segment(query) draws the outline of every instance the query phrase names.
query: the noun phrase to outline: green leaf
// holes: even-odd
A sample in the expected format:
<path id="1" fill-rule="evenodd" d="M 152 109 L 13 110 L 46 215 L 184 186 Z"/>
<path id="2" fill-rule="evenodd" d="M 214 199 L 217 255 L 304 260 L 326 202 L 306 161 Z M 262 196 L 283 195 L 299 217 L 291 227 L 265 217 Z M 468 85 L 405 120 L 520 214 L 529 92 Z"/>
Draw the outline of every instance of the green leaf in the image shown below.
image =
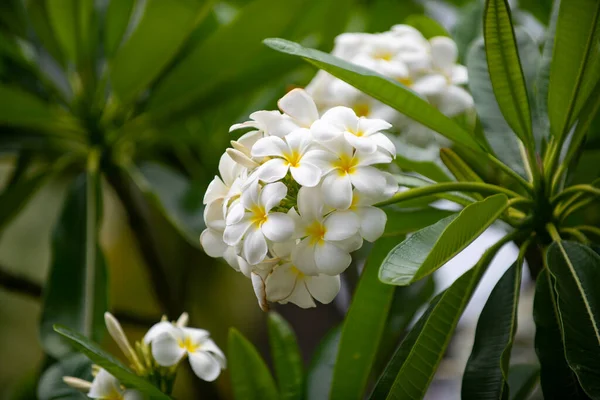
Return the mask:
<path id="1" fill-rule="evenodd" d="M 235 328 L 231 328 L 229 333 L 228 346 L 228 362 L 230 371 L 233 393 L 235 399 L 246 400 L 263 400 L 278 399 L 278 393 L 272 376 L 266 364 L 254 346 L 240 333 Z"/>
<path id="2" fill-rule="evenodd" d="M 453 38 L 457 45 L 459 57 L 459 62 L 463 63 L 469 49 L 475 40 L 482 35 L 484 1 L 478 1 L 476 2 L 470 2 L 459 10 L 457 20 L 451 31 L 452 33 L 451 37 Z M 469 75 L 469 80 L 471 79 Z"/>
<path id="3" fill-rule="evenodd" d="M 408 0 L 400 2 L 393 0 L 376 0 L 368 3 L 368 8 L 365 16 L 367 20 L 366 23 L 366 32 L 383 32 L 389 30 L 391 26 L 397 24 L 405 18 L 412 15 L 421 14 L 425 12 L 424 6 L 416 0 Z"/>
<path id="4" fill-rule="evenodd" d="M 550 71 L 548 102 L 548 112 L 550 120 L 552 133 L 557 139 L 560 144 L 569 131 L 574 120 L 577 116 L 576 103 L 580 103 L 586 99 L 585 93 L 584 76 L 589 68 L 594 66 L 589 61 L 594 58 L 593 54 L 597 51 L 597 37 L 600 15 L 600 2 L 593 0 L 571 0 L 561 1 L 556 28 L 555 40 Z"/>
<path id="5" fill-rule="evenodd" d="M 56 400 L 77 399 L 82 400 L 87 399 L 86 395 L 64 383 L 62 378 L 65 376 L 70 376 L 82 379 L 91 382 L 93 379 L 91 362 L 84 354 L 74 353 L 58 361 L 51 365 L 41 376 L 38 385 L 37 392 L 39 400 Z"/>
<path id="6" fill-rule="evenodd" d="M 483 309 L 478 321 L 472 351 L 466 366 L 462 381 L 462 399 L 503 399 L 508 398 L 509 392 L 508 382 L 510 355 L 517 327 L 517 316 L 523 263 L 523 259 L 519 259 L 508 269 L 493 289 Z"/>
<path id="7" fill-rule="evenodd" d="M 290 400 L 302 398 L 304 386 L 303 379 L 303 371 L 302 358 L 296 337 L 290 325 L 278 314 L 274 312 L 270 312 L 268 316 L 268 321 L 269 339 L 272 356 L 279 389 L 279 399 L 285 399 Z"/>
<path id="8" fill-rule="evenodd" d="M 42 0 L 36 1 L 29 1 L 26 3 L 27 9 L 27 15 L 39 39 L 44 47 L 61 66 L 65 67 L 65 55 L 56 37 L 52 27 L 50 24 L 46 2 L 47 1 Z"/>
<path id="9" fill-rule="evenodd" d="M 20 211 L 24 209 L 28 202 L 37 192 L 49 178 L 53 173 L 50 171 L 43 171 L 27 179 L 20 180 L 13 185 L 5 189 L 0 195 L 0 204 L 3 204 L 0 208 L 0 232 L 11 222 L 13 218 L 17 216 Z"/>
<path id="10" fill-rule="evenodd" d="M 470 167 L 462 158 L 452 150 L 448 148 L 442 148 L 440 151 L 440 158 L 444 164 L 451 172 L 458 182 L 478 182 L 483 183 L 483 181 Z M 472 195 L 475 199 L 480 200 L 484 198 L 482 194 L 478 193 L 473 193 Z"/>
<path id="11" fill-rule="evenodd" d="M 484 15 L 484 35 L 488 69 L 495 96 L 503 115 L 509 125 L 531 153 L 535 150 L 533 135 L 531 113 L 528 100 L 527 89 L 511 18 L 510 8 L 507 0 L 487 0 Z"/>
<path id="12" fill-rule="evenodd" d="M 414 209 L 407 209 L 398 207 L 394 205 L 383 207 L 387 216 L 387 220 L 385 230 L 383 236 L 386 237 L 392 236 L 396 237 L 410 233 L 431 225 L 442 219 L 455 213 L 447 210 L 438 209 L 433 207 L 426 207 Z"/>
<path id="13" fill-rule="evenodd" d="M 77 41 L 79 37 L 77 27 L 79 0 L 45 0 L 48 18 L 56 39 L 59 44 L 63 54 L 65 54 L 68 60 L 72 62 L 76 62 L 78 55 L 78 46 Z"/>
<path id="14" fill-rule="evenodd" d="M 424 15 L 411 15 L 404 20 L 404 24 L 411 26 L 415 28 L 421 32 L 426 39 L 430 39 L 433 37 L 441 36 L 450 37 L 450 36 L 446 29 L 433 19 L 428 17 Z"/>
<path id="15" fill-rule="evenodd" d="M 110 59 L 115 53 L 119 47 L 129 24 L 132 12 L 136 3 L 136 0 L 110 0 L 106 13 L 104 29 L 104 51 L 107 58 Z"/>
<path id="16" fill-rule="evenodd" d="M 142 377 L 136 375 L 113 356 L 105 351 L 98 345 L 84 336 L 64 326 L 56 325 L 53 329 L 67 339 L 74 348 L 84 354 L 95 364 L 106 370 L 116 378 L 126 387 L 136 389 L 153 399 L 164 400 L 170 400 L 171 398 L 162 392 L 148 381 Z"/>
<path id="17" fill-rule="evenodd" d="M 341 333 L 341 325 L 330 330 L 321 341 L 314 353 L 308 369 L 306 381 L 306 399 L 317 400 L 329 400 L 329 395 L 333 378 L 335 363 L 338 350 Z"/>
<path id="18" fill-rule="evenodd" d="M 539 365 L 521 364 L 517 364 L 510 367 L 508 378 L 508 384 L 510 388 L 510 400 L 527 400 L 538 384 L 540 371 Z"/>
<path id="19" fill-rule="evenodd" d="M 556 296 L 548 269 L 543 269 L 537 278 L 533 315 L 536 327 L 535 340 L 535 348 L 540 364 L 540 375 L 542 391 L 545 399 L 588 399 L 578 381 L 577 377 L 567 364 L 556 301 Z"/>
<path id="20" fill-rule="evenodd" d="M 597 286 L 600 281 L 600 256 L 590 248 L 579 243 L 567 241 L 553 242 L 547 250 L 548 269 L 555 279 L 554 284 L 557 295 L 557 302 L 565 346 L 566 359 L 570 367 L 576 374 L 585 392 L 592 398 L 600 398 L 600 293 Z"/>
<path id="21" fill-rule="evenodd" d="M 447 175 L 434 161 L 419 161 L 413 160 L 404 156 L 400 154 L 396 154 L 395 162 L 402 170 L 407 171 L 413 171 L 422 175 L 436 182 L 448 182 L 452 180 Z"/>
<path id="22" fill-rule="evenodd" d="M 148 0 L 142 18 L 129 39 L 120 47 L 110 65 L 110 78 L 113 89 L 122 103 L 129 103 L 155 79 L 177 53 L 181 46 L 197 24 L 202 9 L 207 8 L 202 2 L 195 0 L 175 0 L 167 2 L 160 0 Z"/>
<path id="23" fill-rule="evenodd" d="M 383 262 L 379 271 L 379 277 L 383 283 L 397 285 L 407 285 L 428 275 L 438 269 L 472 242 L 503 213 L 507 206 L 507 197 L 502 194 L 498 194 L 467 206 L 460 213 L 449 216 L 415 233 L 398 245 L 391 251 Z"/>
<path id="24" fill-rule="evenodd" d="M 108 293 L 107 270 L 104 258 L 98 244 L 98 224 L 101 207 L 100 175 L 91 171 L 89 174 L 82 174 L 72 185 L 59 220 L 54 230 L 52 240 L 52 259 L 50 271 L 44 291 L 44 299 L 40 325 L 40 337 L 44 351 L 58 359 L 71 351 L 70 347 L 54 333 L 53 324 L 65 325 L 72 329 L 100 341 L 105 329 L 103 315 L 108 308 Z"/>
<path id="25" fill-rule="evenodd" d="M 319 68 L 348 83 L 372 97 L 394 108 L 407 116 L 439 133 L 451 140 L 461 144 L 474 150 L 479 150 L 480 146 L 473 137 L 456 122 L 443 114 L 433 106 L 403 85 L 393 80 L 380 75 L 373 71 L 353 64 L 326 53 L 313 49 L 305 48 L 296 43 L 281 39 L 266 39 L 264 43 L 275 50 L 300 57 Z"/>
<path id="26" fill-rule="evenodd" d="M 460 277 L 447 289 L 435 297 L 430 303 L 428 308 L 403 341 L 398 348 L 371 394 L 370 399 L 408 399 L 423 398 L 439 364 L 446 351 L 452 335 L 461 316 L 486 269 L 498 251 L 510 237 L 506 237 L 488 249 L 476 265 Z"/>
<path id="27" fill-rule="evenodd" d="M 380 238 L 375 244 L 368 257 L 350 307 L 343 324 L 330 394 L 330 399 L 362 399 L 364 394 L 382 336 L 394 293 L 394 287 L 382 284 L 377 278 L 379 267 L 389 251 L 398 243 L 399 237 Z M 365 324 L 366 319 L 369 323 Z"/>

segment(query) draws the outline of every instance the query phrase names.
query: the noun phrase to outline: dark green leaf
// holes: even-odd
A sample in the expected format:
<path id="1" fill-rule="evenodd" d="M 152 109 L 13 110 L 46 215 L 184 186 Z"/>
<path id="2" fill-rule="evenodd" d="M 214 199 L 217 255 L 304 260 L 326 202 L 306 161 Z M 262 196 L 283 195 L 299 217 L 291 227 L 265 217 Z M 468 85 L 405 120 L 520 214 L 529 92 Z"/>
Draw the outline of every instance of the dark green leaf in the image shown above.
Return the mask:
<path id="1" fill-rule="evenodd" d="M 546 400 L 579 399 L 589 399 L 580 386 L 575 374 L 568 365 L 566 360 L 556 301 L 556 297 L 548 270 L 544 269 L 539 275 L 536 282 L 536 291 L 534 301 L 534 320 L 536 325 L 535 348 L 541 366 L 540 373 L 541 385 L 544 396 Z"/>
<path id="2" fill-rule="evenodd" d="M 98 243 L 98 224 L 101 205 L 100 178 L 98 174 L 91 172 L 86 175 L 81 175 L 72 185 L 60 218 L 54 230 L 52 241 L 52 259 L 50 271 L 44 291 L 44 299 L 40 327 L 40 335 L 42 344 L 47 353 L 59 358 L 70 352 L 70 347 L 53 330 L 53 324 L 61 324 L 99 341 L 104 331 L 103 315 L 108 307 L 107 267 Z"/>
<path id="3" fill-rule="evenodd" d="M 53 329 L 68 340 L 74 348 L 86 355 L 93 363 L 99 366 L 107 371 L 116 378 L 126 387 L 136 389 L 153 399 L 164 400 L 170 400 L 170 397 L 151 384 L 148 380 L 136 375 L 118 360 L 110 354 L 106 352 L 95 343 L 78 333 L 64 326 L 57 325 Z"/>
<path id="4" fill-rule="evenodd" d="M 409 25 L 415 28 L 421 32 L 426 39 L 431 39 L 432 37 L 443 36 L 448 37 L 450 36 L 446 29 L 433 19 L 428 17 L 424 15 L 412 15 L 405 19 L 404 24 Z"/>
<path id="5" fill-rule="evenodd" d="M 231 328 L 229 333 L 228 348 L 228 361 L 230 372 L 234 398 L 240 400 L 274 400 L 278 399 L 278 393 L 274 381 L 268 368 L 258 352 L 251 343 L 238 332 L 235 328 Z"/>
<path id="6" fill-rule="evenodd" d="M 431 225 L 437 222 L 441 219 L 454 214 L 454 212 L 431 207 L 427 207 L 414 209 L 405 209 L 393 205 L 383 208 L 387 216 L 387 221 L 383 237 L 404 235 L 418 230 Z"/>
<path id="7" fill-rule="evenodd" d="M 77 61 L 78 49 L 77 41 L 79 36 L 77 28 L 78 10 L 79 0 L 45 0 L 48 18 L 56 39 L 60 46 L 63 54 L 72 62 Z"/>
<path id="8" fill-rule="evenodd" d="M 279 389 L 279 399 L 285 399 L 290 400 L 302 398 L 304 388 L 302 359 L 296 337 L 290 325 L 278 314 L 274 312 L 270 312 L 268 318 L 269 339 L 272 356 Z"/>
<path id="9" fill-rule="evenodd" d="M 379 239 L 375 244 L 367 260 L 353 298 L 352 303 L 343 323 L 342 330 L 334 372 L 330 395 L 330 399 L 362 399 L 368 382 L 369 375 L 374 363 L 378 347 L 382 336 L 394 293 L 394 287 L 381 283 L 378 279 L 378 273 L 379 267 L 389 251 L 396 245 L 401 238 L 395 237 Z M 364 322 L 368 320 L 368 325 Z"/>
<path id="10" fill-rule="evenodd" d="M 561 2 L 556 28 L 555 41 L 550 71 L 548 109 L 552 133 L 561 144 L 570 129 L 573 119 L 577 117 L 576 103 L 581 104 L 587 97 L 584 93 L 588 89 L 583 83 L 587 68 L 594 67 L 590 61 L 597 50 L 594 38 L 597 33 L 600 14 L 600 2 L 593 0 L 570 0 Z"/>
<path id="11" fill-rule="evenodd" d="M 107 58 L 112 58 L 122 41 L 130 20 L 131 15 L 137 0 L 110 0 L 105 18 L 104 35 L 104 51 Z"/>
<path id="12" fill-rule="evenodd" d="M 54 58 L 57 62 L 63 66 L 65 65 L 65 55 L 56 37 L 49 20 L 48 12 L 45 0 L 40 0 L 38 1 L 31 1 L 27 2 L 27 14 L 39 39 L 45 48 Z"/>
<path id="13" fill-rule="evenodd" d="M 510 388 L 510 400 L 524 400 L 528 399 L 530 395 L 538 384 L 540 371 L 539 365 L 521 364 L 511 365 L 509 371 L 508 380 L 508 384 Z"/>
<path id="14" fill-rule="evenodd" d="M 484 15 L 484 35 L 488 69 L 494 92 L 497 102 L 508 124 L 524 144 L 529 151 L 533 152 L 535 148 L 533 136 L 531 113 L 528 100 L 527 89 L 511 18 L 510 8 L 507 0 L 487 0 Z"/>
<path id="15" fill-rule="evenodd" d="M 379 271 L 379 277 L 383 283 L 397 285 L 407 285 L 430 274 L 439 268 L 461 251 L 474 240 L 502 214 L 507 206 L 507 196 L 498 194 L 467 206 L 460 213 L 449 216 L 415 233 L 394 248 L 383 262 Z"/>
<path id="16" fill-rule="evenodd" d="M 450 118 L 443 114 L 433 106 L 400 83 L 380 75 L 373 71 L 350 63 L 333 56 L 314 49 L 305 48 L 296 43 L 281 39 L 266 39 L 265 44 L 274 49 L 281 52 L 301 57 L 312 64 L 326 71 L 380 101 L 394 108 L 409 117 L 441 134 L 451 140 L 464 145 L 474 150 L 478 150 L 480 146 L 472 136 Z"/>
<path id="17" fill-rule="evenodd" d="M 585 392 L 592 398 L 600 398 L 600 293 L 597 286 L 600 281 L 600 256 L 588 247 L 575 242 L 562 241 L 555 242 L 548 248 L 547 257 L 549 270 L 555 279 L 554 283 L 557 295 L 557 302 L 565 346 L 566 359 L 570 367 L 576 374 Z"/>
<path id="18" fill-rule="evenodd" d="M 400 154 L 396 154 L 395 162 L 403 171 L 413 171 L 422 175 L 436 182 L 448 182 L 452 180 L 447 175 L 434 161 L 416 161 L 406 157 Z"/>
<path id="19" fill-rule="evenodd" d="M 520 290 L 523 260 L 519 259 L 509 268 L 498 282 L 492 291 L 483 309 L 478 321 L 473 347 L 463 377 L 461 390 L 463 399 L 501 399 L 508 398 L 509 392 L 508 380 L 510 355 L 517 326 L 517 312 Z"/>
<path id="20" fill-rule="evenodd" d="M 367 22 L 367 32 L 381 32 L 389 30 L 391 26 L 397 24 L 404 19 L 404 18 L 414 14 L 422 14 L 425 10 L 424 6 L 416 0 L 408 0 L 400 2 L 393 0 L 376 0 L 368 3 Z"/>
<path id="21" fill-rule="evenodd" d="M 59 400 L 76 399 L 83 400 L 88 398 L 83 393 L 69 386 L 63 382 L 63 376 L 69 376 L 79 378 L 89 382 L 93 381 L 91 361 L 85 355 L 78 353 L 73 353 L 51 365 L 42 375 L 38 384 L 37 392 L 39 400 Z"/>
<path id="22" fill-rule="evenodd" d="M 175 0 L 167 2 L 160 0 L 148 0 L 142 18 L 129 39 L 120 47 L 111 63 L 110 76 L 113 89 L 122 103 L 129 103 L 156 78 L 174 56 L 198 22 L 199 15 L 206 7 L 202 2 L 194 0 Z M 196 75 L 196 79 L 203 75 Z"/>
<path id="23" fill-rule="evenodd" d="M 306 381 L 306 399 L 317 400 L 329 400 L 329 395 L 333 378 L 334 369 L 341 333 L 341 326 L 331 329 L 321 341 L 312 358 L 308 369 Z"/>

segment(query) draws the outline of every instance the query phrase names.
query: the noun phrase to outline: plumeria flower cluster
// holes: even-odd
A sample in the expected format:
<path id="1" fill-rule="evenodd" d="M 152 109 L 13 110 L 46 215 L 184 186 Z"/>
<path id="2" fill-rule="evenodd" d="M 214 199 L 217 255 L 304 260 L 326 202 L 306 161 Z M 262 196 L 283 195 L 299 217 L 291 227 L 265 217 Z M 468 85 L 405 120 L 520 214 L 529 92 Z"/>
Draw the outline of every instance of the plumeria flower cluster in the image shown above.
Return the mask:
<path id="1" fill-rule="evenodd" d="M 321 115 L 310 95 L 302 89 L 294 89 L 278 101 L 279 111 L 259 111 L 250 115 L 250 121 L 232 126 L 231 131 L 250 127 L 221 157 L 218 176 L 209 185 L 204 199 L 206 228 L 200 238 L 203 248 L 211 257 L 223 257 L 232 268 L 250 277 L 261 308 L 267 310 L 269 302 L 292 303 L 304 308 L 315 307 L 315 299 L 322 303 L 330 303 L 340 290 L 340 275 L 351 263 L 350 253 L 360 248 L 365 240 L 373 242 L 384 232 L 386 213 L 373 205 L 392 196 L 399 189 L 394 177 L 377 167 L 390 163 L 396 155 L 395 146 L 383 132 L 392 126 L 385 120 L 360 117 L 349 107 L 334 107 Z"/>
<path id="2" fill-rule="evenodd" d="M 187 313 L 183 313 L 176 322 L 169 322 L 165 318 L 150 328 L 142 340 L 137 342 L 132 346 L 119 323 L 114 316 L 109 313 L 105 313 L 105 322 L 108 331 L 129 362 L 132 370 L 138 375 L 147 379 L 163 392 L 169 395 L 172 391 L 178 365 L 181 360 L 188 358 L 192 369 L 197 376 L 206 381 L 214 381 L 226 365 L 226 359 L 223 353 L 211 339 L 208 331 L 201 329 L 187 327 L 188 317 Z M 105 370 L 93 365 L 94 380 L 90 382 L 74 377 L 66 376 L 62 378 L 66 384 L 86 394 L 89 398 L 98 399 L 123 400 L 137 400 L 146 399 L 145 395 L 134 389 L 129 389 L 122 385 L 115 377 Z"/>
<path id="3" fill-rule="evenodd" d="M 455 42 L 447 37 L 434 37 L 428 40 L 416 29 L 407 25 L 396 25 L 386 32 L 373 34 L 361 33 L 345 33 L 337 36 L 332 54 L 345 60 L 373 70 L 387 77 L 394 79 L 408 87 L 431 103 L 446 115 L 453 117 L 473 108 L 473 98 L 462 86 L 469 82 L 466 66 L 457 64 L 458 52 Z M 353 87 L 323 71 L 319 71 L 306 89 L 313 97 L 320 111 L 324 111 L 343 104 L 354 110 L 358 115 L 370 118 L 380 118 L 393 123 L 401 132 L 402 143 L 413 149 L 432 149 L 436 154 L 438 149 L 449 144 L 446 139 L 425 127 L 410 120 L 395 110 L 362 93 Z M 421 154 L 432 154 L 430 151 Z M 415 153 L 410 154 L 415 159 Z"/>

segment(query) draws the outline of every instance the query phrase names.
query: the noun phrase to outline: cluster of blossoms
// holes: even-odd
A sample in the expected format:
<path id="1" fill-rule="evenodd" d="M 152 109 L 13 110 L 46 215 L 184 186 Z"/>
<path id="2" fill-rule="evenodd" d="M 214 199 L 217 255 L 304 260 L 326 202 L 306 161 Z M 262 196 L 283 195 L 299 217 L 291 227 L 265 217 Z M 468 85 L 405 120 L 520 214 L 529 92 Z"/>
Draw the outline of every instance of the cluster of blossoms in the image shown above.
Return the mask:
<path id="1" fill-rule="evenodd" d="M 399 189 L 394 177 L 374 166 L 390 163 L 396 154 L 395 146 L 383 132 L 392 126 L 382 119 L 369 119 L 358 116 L 350 107 L 333 107 L 320 116 L 314 100 L 303 89 L 294 89 L 278 101 L 279 111 L 259 111 L 250 115 L 251 120 L 231 127 L 231 131 L 246 128 L 253 129 L 236 140 L 221 158 L 219 167 L 220 177 L 216 176 L 209 186 L 204 199 L 206 229 L 199 238 L 203 247 L 211 257 L 222 257 L 236 270 L 251 278 L 261 308 L 268 309 L 268 302 L 293 303 L 304 308 L 316 306 L 313 298 L 323 303 L 331 302 L 340 289 L 340 275 L 351 263 L 350 253 L 360 248 L 364 240 L 374 241 L 384 232 L 386 213 L 372 205 L 391 196 Z"/>
<path id="2" fill-rule="evenodd" d="M 417 29 L 407 25 L 395 25 L 389 31 L 375 34 L 359 33 L 345 33 L 337 36 L 332 54 L 347 61 L 368 68 L 403 84 L 428 101 L 446 115 L 451 117 L 461 114 L 473 107 L 473 98 L 462 86 L 468 82 L 467 68 L 457 63 L 458 51 L 455 42 L 447 37 L 434 37 L 427 41 Z M 412 158 L 424 157 L 429 159 L 441 147 L 450 145 L 446 139 L 425 127 L 412 121 L 387 105 L 381 103 L 344 82 L 323 71 L 319 71 L 306 89 L 313 97 L 320 111 L 325 111 L 335 106 L 344 105 L 353 109 L 357 115 L 373 118 L 380 118 L 390 122 L 399 130 L 402 145 L 398 149 L 410 149 Z"/>
<path id="3" fill-rule="evenodd" d="M 144 337 L 142 341 L 136 342 L 134 348 L 130 343 L 118 321 L 109 313 L 105 313 L 105 321 L 107 329 L 129 362 L 132 370 L 138 375 L 147 379 L 166 394 L 171 394 L 179 362 L 187 357 L 194 372 L 198 377 L 206 381 L 214 381 L 226 365 L 225 355 L 211 339 L 208 331 L 201 329 L 187 327 L 188 317 L 187 313 L 183 313 L 176 322 L 168 322 L 164 316 L 162 321 L 151 327 Z M 141 400 L 147 397 L 135 389 L 127 389 L 113 376 L 106 370 L 93 366 L 94 381 L 90 382 L 66 375 L 63 379 L 66 384 L 85 393 L 89 398 L 98 399 L 123 400 Z"/>

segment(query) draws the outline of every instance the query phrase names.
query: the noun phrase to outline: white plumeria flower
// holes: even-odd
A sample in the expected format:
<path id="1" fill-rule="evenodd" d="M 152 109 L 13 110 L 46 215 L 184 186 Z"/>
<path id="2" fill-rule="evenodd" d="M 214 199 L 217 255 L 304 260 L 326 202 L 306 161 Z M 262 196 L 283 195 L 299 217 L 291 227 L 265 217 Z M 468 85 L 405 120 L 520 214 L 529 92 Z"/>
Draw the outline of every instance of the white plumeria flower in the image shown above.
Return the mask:
<path id="1" fill-rule="evenodd" d="M 331 109 L 324 113 L 321 119 L 315 122 L 311 128 L 311 132 L 317 140 L 324 142 L 343 136 L 350 145 L 361 152 L 368 153 L 372 153 L 379 149 L 389 153 L 393 158 L 397 152 L 392 141 L 381 132 L 392 127 L 390 123 L 380 119 L 370 119 L 362 117 L 358 117 L 354 111 L 347 107 L 339 106 Z"/>
<path id="2" fill-rule="evenodd" d="M 290 91 L 278 101 L 278 107 L 300 127 L 306 128 L 310 128 L 313 122 L 319 119 L 319 113 L 316 105 L 313 99 L 305 90 L 297 88 Z"/>
<path id="3" fill-rule="evenodd" d="M 351 259 L 350 252 L 360 248 L 362 241 L 357 235 L 359 227 L 359 221 L 354 213 L 346 211 L 334 211 L 325 216 L 321 193 L 318 188 L 303 188 L 298 191 L 298 207 L 299 215 L 295 216 L 297 228 L 297 236 L 302 239 L 293 249 L 291 257 L 294 265 L 306 275 L 315 275 L 324 274 L 333 276 L 341 273 L 350 265 Z"/>
<path id="4" fill-rule="evenodd" d="M 240 193 L 239 180 L 244 173 L 244 168 L 237 163 L 225 152 L 221 157 L 219 163 L 219 170 L 220 176 L 215 176 L 208 187 L 203 200 L 203 204 L 210 204 L 216 201 L 220 200 L 222 201 Z"/>
<path id="5" fill-rule="evenodd" d="M 152 327 L 152 335 L 147 334 L 144 340 L 147 344 L 151 344 L 152 355 L 158 364 L 162 366 L 169 367 L 177 364 L 186 354 L 189 359 L 193 371 L 200 378 L 206 381 L 213 381 L 219 376 L 221 369 L 226 368 L 226 360 L 224 355 L 214 342 L 210 339 L 208 331 L 201 329 L 182 327 L 176 326 L 170 323 L 164 323 L 162 322 Z"/>
<path id="6" fill-rule="evenodd" d="M 376 197 L 395 192 L 397 185 L 389 178 L 388 174 L 374 167 L 375 164 L 383 164 L 391 162 L 392 158 L 387 152 L 376 151 L 372 153 L 366 153 L 353 149 L 344 137 L 333 139 L 324 143 L 332 153 L 328 161 L 328 170 L 321 185 L 325 203 L 334 208 L 343 210 L 348 208 L 352 202 L 352 187 L 370 196 Z"/>
<path id="7" fill-rule="evenodd" d="M 293 121 L 291 117 L 275 110 L 276 111 L 258 111 L 251 114 L 250 115 L 251 120 L 243 123 L 231 125 L 229 132 L 231 132 L 235 130 L 249 128 L 253 128 L 262 135 L 272 135 L 282 137 L 284 136 L 292 130 L 297 129 L 299 126 Z"/>
<path id="8" fill-rule="evenodd" d="M 270 212 L 274 207 L 278 206 L 287 194 L 287 188 L 283 183 L 279 182 L 268 184 L 261 189 L 259 185 L 255 180 L 242 194 L 240 200 L 233 204 L 227 216 L 223 239 L 229 246 L 235 246 L 243 240 L 242 253 L 245 260 L 252 265 L 257 264 L 264 260 L 268 251 L 267 239 L 276 242 L 284 241 L 290 238 L 294 231 L 294 222 L 288 215 L 280 212 Z"/>
<path id="9" fill-rule="evenodd" d="M 256 170 L 256 174 L 259 179 L 265 182 L 274 182 L 280 180 L 286 176 L 289 170 L 294 180 L 303 186 L 312 187 L 316 186 L 320 181 L 322 173 L 318 166 L 311 162 L 311 159 L 318 160 L 322 155 L 324 150 L 314 149 L 314 141 L 308 129 L 298 129 L 286 135 L 283 139 L 273 136 L 262 138 L 252 147 L 252 155 L 256 157 L 272 157 Z"/>
<path id="10" fill-rule="evenodd" d="M 364 195 L 357 190 L 354 190 L 351 207 L 350 205 L 349 210 L 357 215 L 360 224 L 358 233 L 359 233 L 361 237 L 370 242 L 374 242 L 383 234 L 387 220 L 387 214 L 381 209 L 372 205 L 386 198 L 385 195 L 378 199 Z"/>
<path id="11" fill-rule="evenodd" d="M 87 394 L 87 396 L 94 399 L 117 400 L 141 400 L 145 399 L 145 396 L 137 390 L 123 388 L 117 379 L 105 370 L 101 368 L 95 377 Z"/>

